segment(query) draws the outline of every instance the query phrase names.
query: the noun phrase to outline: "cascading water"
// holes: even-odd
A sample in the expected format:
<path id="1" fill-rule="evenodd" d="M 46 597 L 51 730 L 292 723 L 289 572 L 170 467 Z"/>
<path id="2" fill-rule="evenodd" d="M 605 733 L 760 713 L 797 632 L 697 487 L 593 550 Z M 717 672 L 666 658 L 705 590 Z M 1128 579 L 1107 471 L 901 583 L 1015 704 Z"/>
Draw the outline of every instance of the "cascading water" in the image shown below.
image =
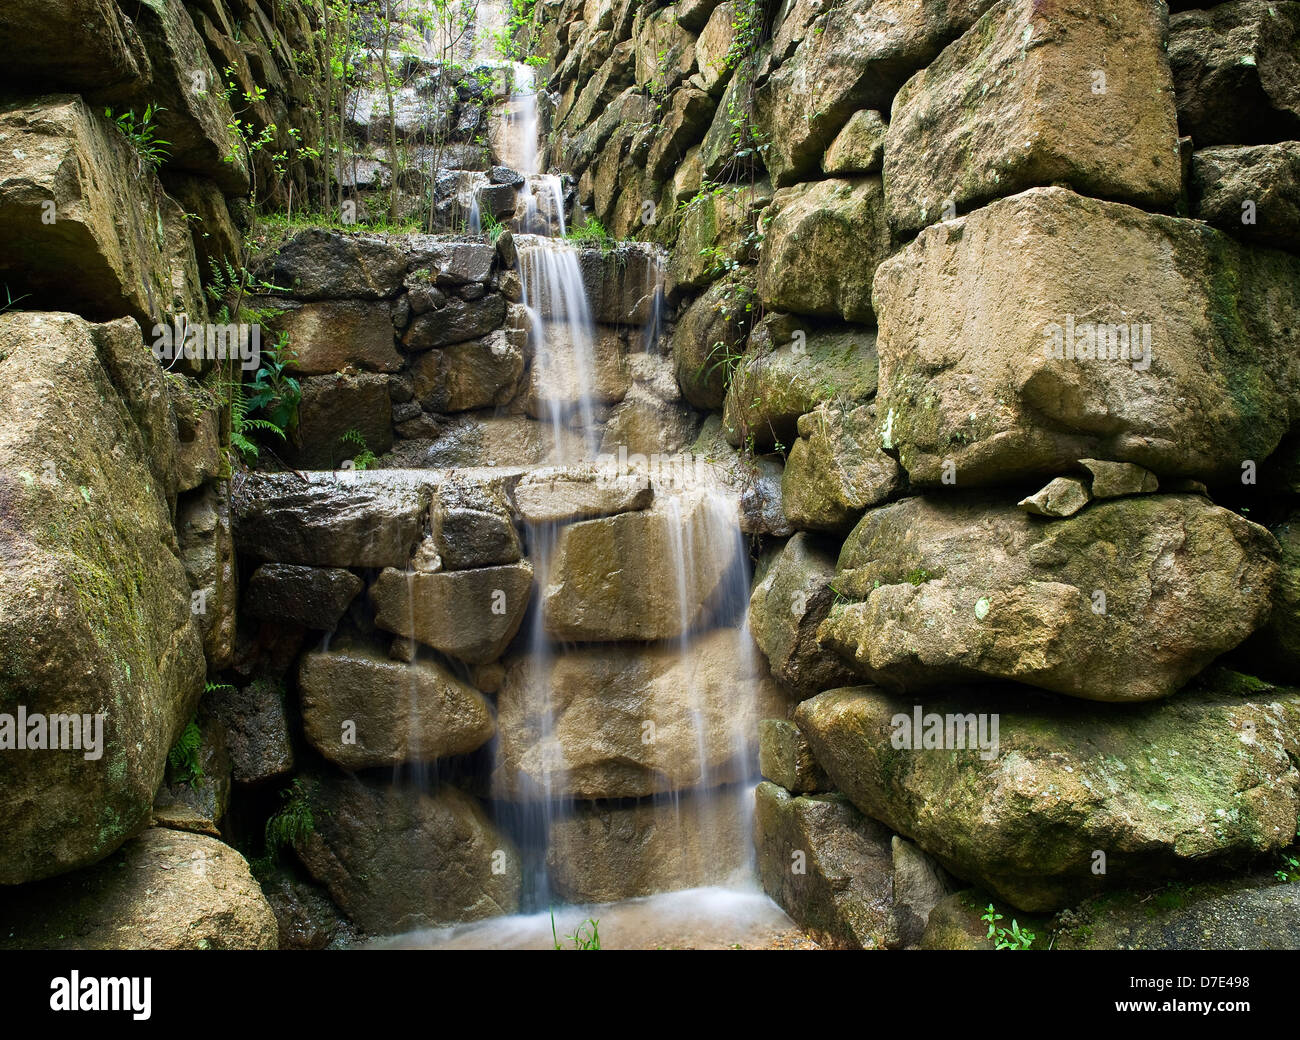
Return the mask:
<path id="1" fill-rule="evenodd" d="M 658 467 L 654 458 L 617 477 L 645 480 L 654 489 L 650 516 L 667 534 L 656 549 L 666 600 L 677 615 L 672 638 L 618 646 L 612 651 L 676 662 L 665 672 L 674 687 L 663 694 L 665 707 L 646 703 L 640 711 L 665 711 L 665 728 L 673 733 L 673 775 L 631 804 L 636 813 L 648 808 L 660 860 L 673 860 L 658 888 L 680 888 L 703 884 L 753 885 L 751 823 L 756 768 L 755 742 L 758 663 L 746 628 L 750 581 L 748 551 L 739 527 L 736 495 L 708 478 L 709 466 Z M 512 228 L 529 331 L 531 365 L 527 409 L 550 433 L 549 463 L 565 471 L 588 470 L 624 445 L 614 444 L 603 424 L 607 414 L 606 375 L 625 360 L 603 353 L 627 348 L 648 357 L 662 352 L 663 263 L 647 264 L 647 283 L 634 289 L 650 304 L 641 328 L 597 326 L 585 277 L 583 252 L 567 236 L 563 179 L 540 168 L 540 93 L 530 66 L 512 65 L 510 93 L 493 141 L 498 158 L 522 177 Z M 590 654 L 604 644 L 564 644 L 548 631 L 543 602 L 552 582 L 563 524 L 541 521 L 527 525 L 526 543 L 539 591 L 527 621 L 527 654 L 509 667 L 522 670 L 522 714 L 537 721 L 528 731 L 532 768 L 511 761 L 498 741 L 491 793 L 496 816 L 525 854 L 523 908 L 542 910 L 564 902 L 554 873 L 561 847 L 553 833 L 595 805 L 575 797 L 565 733 L 560 732 L 555 675 L 568 655 Z M 737 634 L 720 661 L 701 648 L 718 632 Z M 646 887 L 631 881 L 611 898 L 645 895 Z M 737 906 L 753 896 L 727 896 L 718 905 Z M 604 740 L 603 732 L 587 732 L 585 739 Z M 591 690 L 598 701 L 613 691 Z M 521 917 L 500 926 L 519 929 Z"/>

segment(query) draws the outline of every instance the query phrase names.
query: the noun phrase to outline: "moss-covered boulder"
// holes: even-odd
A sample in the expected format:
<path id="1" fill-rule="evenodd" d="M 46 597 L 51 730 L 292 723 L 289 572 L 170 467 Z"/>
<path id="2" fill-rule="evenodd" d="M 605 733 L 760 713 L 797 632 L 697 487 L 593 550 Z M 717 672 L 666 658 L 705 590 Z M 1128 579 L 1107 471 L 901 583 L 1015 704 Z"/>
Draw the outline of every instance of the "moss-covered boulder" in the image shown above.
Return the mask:
<path id="1" fill-rule="evenodd" d="M 760 882 L 764 890 L 825 949 L 883 949 L 900 945 L 894 918 L 892 864 L 889 830 L 876 821 L 863 816 L 842 794 L 795 796 L 773 783 L 763 782 L 757 786 L 754 826 Z"/>
<path id="2" fill-rule="evenodd" d="M 725 402 L 724 429 L 728 441 L 735 446 L 749 444 L 760 449 L 791 445 L 797 434 L 799 418 L 825 402 L 853 403 L 870 399 L 877 390 L 878 363 L 875 333 L 867 329 L 798 327 L 798 318 L 787 317 L 767 325 L 771 332 L 761 343 L 751 336 L 751 351 L 734 367 Z"/>
<path id="3" fill-rule="evenodd" d="M 872 321 L 871 287 L 876 268 L 891 252 L 890 234 L 885 220 L 884 197 L 879 177 L 830 179 L 778 190 L 764 216 L 764 235 L 758 270 L 758 295 L 767 309 L 860 322 Z"/>
<path id="4" fill-rule="evenodd" d="M 1209 871 L 1240 869 L 1262 854 L 1282 849 L 1294 841 L 1300 779 L 1293 762 L 1300 733 L 1300 693 L 1217 671 L 1210 680 L 1177 698 L 1153 704 L 1101 708 L 1005 686 L 981 695 L 951 690 L 923 700 L 866 687 L 829 691 L 798 706 L 793 717 L 833 781 L 863 812 L 912 840 L 960 878 L 977 881 L 1020 909 L 1049 911 L 1107 891 Z M 971 741 L 906 741 L 917 712 L 939 718 L 938 729 L 960 737 L 984 715 L 985 737 L 997 721 L 995 746 L 982 750 Z"/>
<path id="5" fill-rule="evenodd" d="M 145 331 L 181 312 L 197 323 L 206 319 L 206 309 L 190 231 L 180 206 L 165 194 L 157 178 L 129 142 L 100 111 L 74 95 L 51 95 L 0 104 L 0 219 L 7 231 L 0 246 L 0 278 L 16 296 L 27 295 L 24 306 L 74 310 L 93 320 L 108 320 L 128 315 L 138 319 Z"/>
<path id="6" fill-rule="evenodd" d="M 758 240 L 756 230 L 757 210 L 769 200 L 770 192 L 761 184 L 755 187 L 745 185 L 720 187 L 696 195 L 673 218 L 680 223 L 668 266 L 669 293 L 674 294 L 683 290 L 702 288 L 738 266 L 750 263 L 758 252 Z"/>
<path id="7" fill-rule="evenodd" d="M 675 374 L 683 396 L 697 408 L 715 410 L 722 409 L 731 370 L 746 338 L 755 309 L 755 300 L 752 273 L 744 269 L 714 283 L 688 306 L 674 327 L 672 345 Z"/>
<path id="8" fill-rule="evenodd" d="M 965 679 L 1008 679 L 1095 701 L 1136 701 L 1168 696 L 1221 654 L 1238 645 L 1269 617 L 1279 549 L 1267 530 L 1198 496 L 1160 494 L 1105 500 L 1063 521 L 1034 518 L 990 494 L 949 498 L 914 497 L 868 512 L 850 535 L 839 556 L 836 589 L 848 602 L 835 605 L 820 631 L 820 640 L 873 681 L 915 690 Z"/>
<path id="9" fill-rule="evenodd" d="M 155 826 L 132 840 L 107 860 L 71 875 L 0 892 L 0 907 L 7 925 L 0 934 L 0 949 L 125 950 L 264 950 L 277 948 L 277 927 L 274 915 L 240 852 L 210 836 Z"/>
<path id="10" fill-rule="evenodd" d="M 798 419 L 798 438 L 792 445 L 783 474 L 782 491 L 787 518 L 799 529 L 846 533 L 868 508 L 881 504 L 902 491 L 907 484 L 897 461 L 881 449 L 875 405 L 870 402 L 853 407 L 839 407 L 824 403 Z"/>
<path id="11" fill-rule="evenodd" d="M 853 682 L 853 670 L 819 644 L 816 634 L 834 604 L 835 561 L 833 547 L 801 531 L 793 536 L 768 563 L 765 572 L 754 586 L 749 605 L 749 622 L 757 643 L 766 656 L 774 677 L 793 693 L 802 698 Z"/>
<path id="12" fill-rule="evenodd" d="M 205 671 L 203 647 L 167 501 L 165 477 L 173 469 L 174 447 L 164 438 L 150 439 L 166 427 L 171 406 L 137 324 L 129 319 L 96 327 L 73 315 L 26 312 L 0 316 L 0 484 L 0 559 L 0 712 L 8 719 L 0 761 L 0 828 L 7 836 L 0 850 L 0 883 L 13 884 L 64 872 L 102 859 L 145 825 L 172 743 L 196 710 Z M 103 727 L 99 748 L 20 749 L 16 731 L 20 708 L 31 717 L 71 716 L 90 727 L 81 736 L 92 740 L 96 716 Z M 134 370 L 136 360 L 157 379 L 156 392 L 112 378 Z"/>
<path id="13" fill-rule="evenodd" d="M 883 446 L 895 450 L 914 484 L 969 486 L 1060 475 L 1082 458 L 1133 462 L 1165 476 L 1240 483 L 1245 461 L 1266 459 L 1288 428 L 1297 408 L 1294 360 L 1300 327 L 1300 259 L 1283 252 L 1246 247 L 1200 222 L 1152 214 L 1056 188 L 1036 188 L 924 230 L 912 244 L 880 266 L 872 289 L 880 323 L 880 395 L 877 404 Z"/>

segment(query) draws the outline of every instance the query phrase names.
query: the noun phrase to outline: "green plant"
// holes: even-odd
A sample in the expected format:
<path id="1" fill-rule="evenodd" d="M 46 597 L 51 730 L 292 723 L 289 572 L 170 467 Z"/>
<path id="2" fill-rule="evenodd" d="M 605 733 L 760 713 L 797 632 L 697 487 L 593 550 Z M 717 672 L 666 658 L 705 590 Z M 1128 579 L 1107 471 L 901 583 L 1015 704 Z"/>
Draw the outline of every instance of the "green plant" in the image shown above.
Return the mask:
<path id="1" fill-rule="evenodd" d="M 575 933 L 564 937 L 573 943 L 574 949 L 579 950 L 600 950 L 601 946 L 598 932 L 598 919 L 588 919 L 580 924 Z M 550 915 L 554 950 L 566 949 L 559 941 L 557 934 L 553 910 Z"/>
<path id="2" fill-rule="evenodd" d="M 272 344 L 262 350 L 262 362 L 249 386 L 247 412 L 261 411 L 265 420 L 273 425 L 282 439 L 296 426 L 298 409 L 301 398 L 301 385 L 299 380 L 285 371 L 296 359 L 296 353 L 290 348 L 288 332 L 280 332 Z"/>
<path id="3" fill-rule="evenodd" d="M 267 820 L 264 831 L 267 853 L 273 860 L 283 847 L 304 839 L 315 830 L 315 817 L 310 804 L 310 794 L 302 777 L 295 777 L 289 787 L 280 791 L 283 806 Z"/>
<path id="4" fill-rule="evenodd" d="M 25 294 L 21 296 L 14 297 L 7 283 L 4 288 L 6 299 L 4 303 L 0 305 L 0 314 L 13 308 L 17 303 L 26 298 L 30 294 Z"/>
<path id="5" fill-rule="evenodd" d="M 351 444 L 359 449 L 358 453 L 352 459 L 352 470 L 365 470 L 373 466 L 378 459 L 369 448 L 365 437 L 355 428 L 350 428 L 340 438 L 341 444 Z"/>
<path id="6" fill-rule="evenodd" d="M 105 109 L 105 116 L 112 121 L 118 130 L 133 146 L 143 161 L 155 170 L 159 169 L 170 156 L 169 146 L 171 142 L 158 138 L 154 121 L 156 114 L 165 110 L 162 106 L 146 105 L 143 114 L 138 119 L 133 109 L 116 115 L 111 107 Z"/>
<path id="7" fill-rule="evenodd" d="M 592 215 L 588 215 L 582 223 L 567 230 L 566 238 L 580 245 L 598 247 L 606 253 L 617 245 L 616 241 L 612 238 L 599 219 Z"/>
<path id="8" fill-rule="evenodd" d="M 505 224 L 500 221 L 492 213 L 483 213 L 481 220 L 482 232 L 487 235 L 490 242 L 495 244 L 501 235 L 506 229 Z"/>
<path id="9" fill-rule="evenodd" d="M 246 464 L 255 463 L 260 454 L 260 448 L 250 435 L 256 432 L 265 432 L 274 434 L 284 439 L 285 431 L 269 420 L 248 416 L 249 407 L 242 383 L 233 380 L 229 385 L 230 428 L 229 433 L 229 447 L 240 456 Z"/>
<path id="10" fill-rule="evenodd" d="M 192 718 L 168 753 L 168 762 L 174 772 L 178 782 L 188 784 L 193 787 L 200 787 L 205 778 L 200 759 L 201 741 L 201 732 L 195 720 Z"/>
<path id="11" fill-rule="evenodd" d="M 981 918 L 988 926 L 987 938 L 995 941 L 995 950 L 1029 950 L 1036 937 L 1035 933 L 1021 928 L 1016 920 L 1012 920 L 1010 929 L 997 926 L 995 922 L 1003 920 L 1003 915 L 996 912 L 995 906 L 990 902 Z"/>

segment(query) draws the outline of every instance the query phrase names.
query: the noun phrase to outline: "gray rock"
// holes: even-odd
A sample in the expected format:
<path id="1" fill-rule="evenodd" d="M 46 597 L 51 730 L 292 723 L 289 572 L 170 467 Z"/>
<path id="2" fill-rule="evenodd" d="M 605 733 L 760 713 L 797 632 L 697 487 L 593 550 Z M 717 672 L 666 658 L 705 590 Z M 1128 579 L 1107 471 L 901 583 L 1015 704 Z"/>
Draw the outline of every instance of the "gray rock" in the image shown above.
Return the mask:
<path id="1" fill-rule="evenodd" d="M 1082 459 L 1078 462 L 1092 474 L 1091 495 L 1092 499 L 1103 499 L 1133 494 L 1152 493 L 1159 490 L 1160 482 L 1154 474 L 1142 467 L 1131 463 L 1121 463 L 1092 459 Z"/>
<path id="2" fill-rule="evenodd" d="M 763 719 L 759 724 L 759 768 L 763 777 L 793 794 L 825 793 L 833 789 L 832 784 L 813 756 L 810 746 L 794 724 L 784 719 Z"/>
<path id="3" fill-rule="evenodd" d="M 351 472 L 337 479 L 319 478 L 306 481 L 294 474 L 251 474 L 234 497 L 236 545 L 240 552 L 260 560 L 325 567 L 378 568 L 388 566 L 405 566 L 420 537 L 431 494 L 428 484 L 397 479 L 387 471 Z"/>
<path id="4" fill-rule="evenodd" d="M 243 599 L 243 609 L 251 616 L 270 621 L 288 622 L 321 631 L 332 631 L 365 583 L 345 568 L 316 568 L 290 564 L 268 563 L 259 567 L 251 577 Z"/>
<path id="5" fill-rule="evenodd" d="M 241 689 L 222 687 L 212 690 L 205 696 L 206 710 L 224 727 L 234 781 L 250 784 L 287 774 L 294 769 L 294 757 L 284 702 L 284 689 L 279 683 L 269 679 L 259 679 Z"/>
<path id="6" fill-rule="evenodd" d="M 1300 142 L 1291 141 L 1247 147 L 1216 147 L 1199 149 L 1192 156 L 1189 192 L 1193 215 L 1242 240 L 1300 252 Z"/>
<path id="7" fill-rule="evenodd" d="M 380 299 L 393 297 L 400 291 L 407 268 L 407 259 L 400 247 L 384 237 L 319 229 L 310 229 L 298 233 L 265 258 L 254 271 L 259 280 L 272 283 L 289 291 L 296 298 L 307 300 L 347 298 Z"/>
<path id="8" fill-rule="evenodd" d="M 1029 514 L 1053 518 L 1062 518 L 1071 516 L 1083 509 L 1092 498 L 1088 487 L 1080 480 L 1069 477 L 1057 477 L 1035 494 L 1025 498 L 1017 503 L 1017 508 Z"/>
<path id="9" fill-rule="evenodd" d="M 884 949 L 900 945 L 893 916 L 892 865 L 888 829 L 861 814 L 843 795 L 832 794 L 796 797 L 774 784 L 765 782 L 757 786 L 754 826 L 760 884 L 822 947 L 844 949 Z"/>
<path id="10" fill-rule="evenodd" d="M 492 712 L 483 696 L 431 659 L 404 664 L 367 650 L 334 649 L 305 654 L 299 663 L 298 680 L 305 737 L 325 757 L 349 770 L 431 761 L 476 750 L 496 734 Z"/>
<path id="11" fill-rule="evenodd" d="M 519 630 L 530 599 L 533 576 L 532 565 L 525 561 L 510 565 L 458 571 L 406 572 L 387 567 L 371 585 L 370 594 L 375 610 L 375 623 L 381 629 L 419 642 L 471 664 L 485 664 L 499 657 Z"/>
<path id="12" fill-rule="evenodd" d="M 295 850 L 313 877 L 327 888 L 333 900 L 358 927 L 373 935 L 396 934 L 424 927 L 437 927 L 511 913 L 518 909 L 521 880 L 521 861 L 511 842 L 492 825 L 475 799 L 446 784 L 430 792 L 407 783 L 331 777 L 308 783 L 308 802 L 316 822 L 313 831 L 295 843 Z"/>

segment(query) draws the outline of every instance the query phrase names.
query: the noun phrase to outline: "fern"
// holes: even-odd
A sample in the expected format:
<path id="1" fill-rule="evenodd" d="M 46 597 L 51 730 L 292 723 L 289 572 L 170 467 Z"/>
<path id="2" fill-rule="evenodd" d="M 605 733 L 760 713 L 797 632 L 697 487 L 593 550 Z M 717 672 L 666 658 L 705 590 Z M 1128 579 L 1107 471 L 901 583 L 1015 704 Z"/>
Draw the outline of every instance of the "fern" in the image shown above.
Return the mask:
<path id="1" fill-rule="evenodd" d="M 187 725 L 176 742 L 168 753 L 168 762 L 176 774 L 178 782 L 188 784 L 193 787 L 201 786 L 205 776 L 200 760 L 201 734 L 196 721 L 192 719 Z"/>
<path id="2" fill-rule="evenodd" d="M 283 846 L 300 841 L 312 833 L 315 827 L 315 818 L 309 802 L 309 794 L 301 777 L 293 779 L 290 786 L 279 793 L 285 804 L 267 820 L 264 833 L 267 853 L 273 860 Z"/>
<path id="3" fill-rule="evenodd" d="M 377 462 L 377 457 L 369 448 L 366 439 L 356 428 L 351 428 L 340 436 L 340 444 L 351 444 L 360 449 L 351 461 L 353 470 L 365 470 L 373 466 Z"/>

